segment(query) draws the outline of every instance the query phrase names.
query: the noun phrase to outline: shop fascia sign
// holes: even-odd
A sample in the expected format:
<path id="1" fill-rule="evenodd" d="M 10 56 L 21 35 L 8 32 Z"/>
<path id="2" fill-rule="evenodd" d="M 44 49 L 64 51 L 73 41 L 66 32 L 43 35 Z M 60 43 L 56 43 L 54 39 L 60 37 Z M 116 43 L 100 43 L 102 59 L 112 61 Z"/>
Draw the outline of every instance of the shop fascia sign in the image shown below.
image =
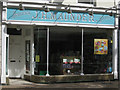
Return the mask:
<path id="1" fill-rule="evenodd" d="M 82 13 L 78 12 L 68 13 L 64 11 L 53 11 L 47 12 L 40 10 L 23 10 L 21 11 L 17 9 L 7 9 L 7 20 L 14 21 L 28 21 L 32 22 L 32 21 L 36 22 L 34 21 L 39 22 L 50 22 L 65 23 L 80 24 L 95 24 L 100 25 L 98 24 L 106 25 L 110 25 L 110 26 L 112 25 L 113 27 L 115 19 L 114 16 L 110 16 L 106 14 L 93 14 L 93 16 L 92 16 L 87 13 Z"/>

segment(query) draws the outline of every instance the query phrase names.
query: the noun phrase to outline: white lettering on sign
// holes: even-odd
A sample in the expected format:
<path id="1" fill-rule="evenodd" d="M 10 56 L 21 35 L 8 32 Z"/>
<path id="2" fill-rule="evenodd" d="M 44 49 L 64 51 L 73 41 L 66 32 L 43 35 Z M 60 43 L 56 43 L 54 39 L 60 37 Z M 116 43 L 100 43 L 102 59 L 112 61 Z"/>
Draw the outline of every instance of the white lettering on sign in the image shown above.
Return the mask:
<path id="1" fill-rule="evenodd" d="M 72 14 L 64 13 L 59 13 L 59 14 L 52 12 L 48 13 L 43 11 L 39 14 L 36 10 L 35 16 L 32 16 L 33 19 L 38 19 L 47 20 L 45 19 L 50 20 L 59 20 L 72 21 L 78 21 L 89 22 L 87 21 L 91 22 L 95 22 L 94 18 L 95 17 L 88 14 L 76 14 L 70 13 Z M 97 21 L 96 20 L 96 22 L 97 22 Z"/>

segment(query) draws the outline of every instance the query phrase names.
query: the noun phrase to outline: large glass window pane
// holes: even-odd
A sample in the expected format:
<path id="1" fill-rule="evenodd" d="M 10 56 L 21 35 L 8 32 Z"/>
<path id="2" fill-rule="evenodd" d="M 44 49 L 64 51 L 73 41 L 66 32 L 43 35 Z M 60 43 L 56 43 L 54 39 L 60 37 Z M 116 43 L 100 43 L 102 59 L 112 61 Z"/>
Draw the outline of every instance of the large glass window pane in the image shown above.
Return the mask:
<path id="1" fill-rule="evenodd" d="M 64 75 L 70 74 L 68 75 L 80 74 L 80 72 L 81 68 L 80 70 L 81 64 L 80 65 L 81 56 L 81 29 L 77 28 L 73 28 L 61 27 L 54 27 L 50 28 L 50 73 L 51 75 L 55 75 L 66 74 Z"/>
<path id="2" fill-rule="evenodd" d="M 94 74 L 107 73 L 111 73 L 112 71 L 112 30 L 104 29 L 85 29 L 84 32 L 84 73 L 87 74 Z"/>
<path id="3" fill-rule="evenodd" d="M 46 50 L 47 46 L 46 35 L 46 30 L 48 29 L 44 28 L 38 28 L 34 30 L 34 42 L 35 56 L 35 74 L 38 75 L 46 75 L 46 73 L 47 67 L 46 69 L 47 65 L 46 67 L 47 63 L 46 65 L 47 58 L 47 54 L 46 56 L 47 52 L 47 48 Z"/>

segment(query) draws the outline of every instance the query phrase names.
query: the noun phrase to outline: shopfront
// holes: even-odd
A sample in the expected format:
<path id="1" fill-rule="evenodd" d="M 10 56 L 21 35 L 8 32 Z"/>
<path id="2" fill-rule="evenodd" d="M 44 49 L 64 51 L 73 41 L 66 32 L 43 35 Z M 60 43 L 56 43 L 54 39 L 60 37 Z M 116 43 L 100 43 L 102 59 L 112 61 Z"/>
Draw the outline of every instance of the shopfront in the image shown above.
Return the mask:
<path id="1" fill-rule="evenodd" d="M 7 8 L 7 24 L 4 29 L 6 29 L 8 37 L 8 42 L 6 38 L 6 43 L 8 43 L 9 49 L 8 51 L 6 50 L 8 53 L 8 58 L 6 66 L 6 72 L 8 69 L 8 77 L 23 77 L 24 74 L 37 75 L 47 75 L 45 76 L 54 75 L 76 75 L 93 74 L 97 74 L 114 73 L 116 65 L 115 54 L 113 53 L 115 49 L 113 47 L 116 45 L 115 42 L 116 37 L 115 30 L 114 26 L 115 18 L 114 16 L 110 16 L 106 14 L 93 14 L 93 16 L 92 16 L 87 13 L 76 12 L 68 13 L 64 11 L 51 11 L 47 12 L 40 10 L 30 9 L 26 9 L 21 11 L 15 8 Z"/>
<path id="2" fill-rule="evenodd" d="M 75 27 L 77 28 L 69 27 L 50 27 L 49 30 L 50 28 L 49 53 L 49 74 L 52 75 L 80 75 L 81 71 L 81 59 L 82 53 L 81 55 L 82 47 L 82 28 Z M 84 33 L 83 50 L 84 57 L 83 70 L 84 74 L 97 74 L 112 73 L 112 36 L 113 30 L 111 29 L 100 29 L 88 28 L 84 28 Z M 38 75 L 45 75 L 47 74 L 43 72 L 47 70 L 46 65 L 47 67 L 47 59 L 46 61 L 47 55 L 47 29 L 37 28 L 39 29 L 35 29 L 34 38 L 35 55 L 36 57 L 35 61 L 36 63 L 35 74 Z M 104 49 L 104 50 L 102 49 L 103 47 Z"/>

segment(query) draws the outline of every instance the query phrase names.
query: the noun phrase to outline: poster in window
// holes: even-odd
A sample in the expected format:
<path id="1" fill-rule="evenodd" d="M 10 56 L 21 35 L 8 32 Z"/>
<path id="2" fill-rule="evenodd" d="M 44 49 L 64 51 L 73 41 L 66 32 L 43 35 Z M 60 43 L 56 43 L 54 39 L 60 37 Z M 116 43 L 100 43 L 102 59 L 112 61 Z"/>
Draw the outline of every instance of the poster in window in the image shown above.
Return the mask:
<path id="1" fill-rule="evenodd" d="M 36 62 L 40 62 L 40 57 L 41 56 L 37 55 L 36 55 L 35 59 L 36 57 Z"/>
<path id="2" fill-rule="evenodd" d="M 94 39 L 94 54 L 108 54 L 108 39 Z"/>

